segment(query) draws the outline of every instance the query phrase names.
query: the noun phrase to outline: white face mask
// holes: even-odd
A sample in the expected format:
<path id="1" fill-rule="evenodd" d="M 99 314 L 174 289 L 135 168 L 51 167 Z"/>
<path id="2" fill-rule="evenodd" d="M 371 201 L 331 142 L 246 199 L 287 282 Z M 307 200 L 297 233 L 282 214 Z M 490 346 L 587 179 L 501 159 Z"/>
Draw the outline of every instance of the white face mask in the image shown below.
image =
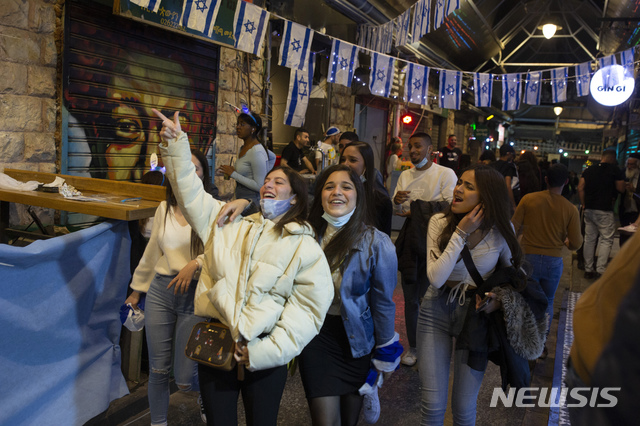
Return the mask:
<path id="1" fill-rule="evenodd" d="M 286 200 L 268 199 L 261 199 L 260 204 L 262 213 L 265 218 L 270 220 L 287 212 L 292 205 L 291 202 L 295 196 L 295 194 Z"/>
<path id="2" fill-rule="evenodd" d="M 419 163 L 415 164 L 415 167 L 419 169 L 420 168 L 424 167 L 428 162 L 428 158 L 429 154 L 426 155 Z"/>
<path id="3" fill-rule="evenodd" d="M 325 212 L 322 216 L 323 219 L 333 226 L 337 228 L 339 228 L 345 225 L 350 219 L 354 213 L 355 211 L 355 207 L 352 211 L 340 217 L 336 217 L 329 214 Z"/>

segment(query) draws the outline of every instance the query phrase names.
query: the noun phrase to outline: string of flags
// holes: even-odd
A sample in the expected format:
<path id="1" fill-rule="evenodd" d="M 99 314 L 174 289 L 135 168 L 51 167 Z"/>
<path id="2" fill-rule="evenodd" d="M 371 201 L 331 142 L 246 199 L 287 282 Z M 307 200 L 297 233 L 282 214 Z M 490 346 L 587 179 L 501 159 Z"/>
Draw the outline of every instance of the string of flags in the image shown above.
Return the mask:
<path id="1" fill-rule="evenodd" d="M 391 51 L 395 34 L 395 46 L 417 41 L 425 34 L 438 28 L 444 21 L 445 17 L 460 8 L 460 0 L 438 0 L 434 4 L 429 0 L 418 0 L 413 6 L 393 20 L 378 26 L 363 25 L 359 27 L 356 45 L 328 36 L 332 41 L 327 81 L 350 87 L 358 64 L 358 53 L 367 51 L 371 57 L 369 88 L 373 95 L 389 97 L 397 69 L 404 68 L 404 101 L 422 105 L 429 105 L 429 75 L 433 71 L 439 74 L 439 87 L 434 90 L 440 108 L 460 109 L 464 75 L 471 76 L 471 89 L 476 107 L 490 107 L 492 102 L 493 82 L 500 81 L 502 89 L 502 110 L 518 110 L 521 102 L 531 105 L 540 105 L 541 84 L 550 82 L 554 103 L 566 101 L 568 81 L 575 82 L 577 96 L 588 96 L 592 72 L 592 61 L 573 66 L 573 76 L 569 77 L 569 67 L 523 73 L 499 74 L 458 71 L 427 67 L 387 55 Z M 273 14 L 285 23 L 278 64 L 292 69 L 284 121 L 289 125 L 302 127 L 310 95 L 316 58 L 310 48 L 316 31 Z M 261 57 L 271 14 L 262 8 L 241 0 L 237 5 L 234 17 L 233 31 L 236 49 Z M 184 0 L 180 21 L 183 26 L 193 29 L 211 37 L 221 0 Z M 620 64 L 633 76 L 636 47 L 618 53 L 619 63 L 615 53 L 596 60 L 597 68 Z M 133 3 L 157 13 L 162 0 L 129 0 Z M 409 27 L 413 31 L 409 38 Z"/>

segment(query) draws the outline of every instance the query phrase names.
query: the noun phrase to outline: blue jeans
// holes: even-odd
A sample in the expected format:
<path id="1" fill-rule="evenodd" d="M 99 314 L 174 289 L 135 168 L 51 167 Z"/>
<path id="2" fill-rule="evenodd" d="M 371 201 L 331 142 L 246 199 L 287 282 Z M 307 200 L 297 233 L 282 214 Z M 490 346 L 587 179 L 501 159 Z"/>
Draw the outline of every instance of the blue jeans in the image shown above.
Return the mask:
<path id="1" fill-rule="evenodd" d="M 547 314 L 549 315 L 549 321 L 547 325 L 547 336 L 550 329 L 550 323 L 553 317 L 553 308 L 554 298 L 563 270 L 563 258 L 545 255 L 527 254 L 525 259 L 533 266 L 533 272 L 531 278 L 538 281 L 548 300 Z"/>
<path id="2" fill-rule="evenodd" d="M 419 312 L 417 337 L 418 343 L 418 361 L 421 386 L 421 425 L 443 425 L 447 405 L 450 363 L 453 346 L 453 338 L 459 334 L 464 323 L 469 303 L 474 303 L 469 297 L 463 306 L 459 306 L 458 299 L 448 304 L 449 288 L 445 286 L 440 289 L 430 286 L 426 292 Z M 471 369 L 466 363 L 468 350 L 455 350 L 454 359 L 454 376 L 452 394 L 452 404 L 453 420 L 455 425 L 475 425 L 477 399 L 484 372 Z"/>
<path id="3" fill-rule="evenodd" d="M 585 267 L 585 272 L 594 272 L 594 259 L 596 248 L 596 242 L 599 236 L 599 253 L 596 269 L 599 274 L 604 273 L 610 254 L 616 229 L 616 225 L 613 211 L 607 211 L 588 209 L 584 211 L 585 225 L 584 253 Z"/>
<path id="4" fill-rule="evenodd" d="M 173 352 L 173 371 L 176 383 L 182 390 L 198 390 L 197 363 L 187 358 L 185 354 L 185 347 L 194 325 L 204 319 L 194 315 L 194 295 L 197 281 L 193 280 L 186 294 L 174 294 L 174 287 L 166 289 L 174 276 L 155 275 L 146 298 L 145 315 L 146 336 L 149 353 L 149 369 L 148 396 L 150 409 L 151 425 L 166 424 L 170 393 L 169 383 Z"/>

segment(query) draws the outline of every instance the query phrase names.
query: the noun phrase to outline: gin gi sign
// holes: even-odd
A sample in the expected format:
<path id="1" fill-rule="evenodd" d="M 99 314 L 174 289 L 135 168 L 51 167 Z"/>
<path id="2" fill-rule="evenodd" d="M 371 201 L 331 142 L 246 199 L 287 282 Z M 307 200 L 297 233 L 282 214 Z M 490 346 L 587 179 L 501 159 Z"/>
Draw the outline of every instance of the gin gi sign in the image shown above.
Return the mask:
<path id="1" fill-rule="evenodd" d="M 633 93 L 635 85 L 635 81 L 632 73 L 628 73 L 626 68 L 620 65 L 611 65 L 598 70 L 593 76 L 590 83 L 590 92 L 593 98 L 599 103 L 606 106 L 613 106 L 618 105 L 628 100 Z"/>

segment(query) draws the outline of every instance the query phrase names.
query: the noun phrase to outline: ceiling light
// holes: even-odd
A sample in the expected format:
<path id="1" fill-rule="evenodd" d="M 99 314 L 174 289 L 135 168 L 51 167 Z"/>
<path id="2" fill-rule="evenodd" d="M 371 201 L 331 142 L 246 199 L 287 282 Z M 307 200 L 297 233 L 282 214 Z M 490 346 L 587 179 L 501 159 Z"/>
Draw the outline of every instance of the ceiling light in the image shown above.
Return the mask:
<path id="1" fill-rule="evenodd" d="M 538 150 L 539 149 L 538 146 L 534 146 L 534 150 Z"/>
<path id="2" fill-rule="evenodd" d="M 542 30 L 543 34 L 546 39 L 550 39 L 555 35 L 557 28 L 558 27 L 554 24 L 549 23 L 542 26 Z"/>
<path id="3" fill-rule="evenodd" d="M 553 108 L 553 110 L 556 116 L 558 116 L 562 113 L 563 109 L 562 107 L 558 106 L 557 106 Z"/>

